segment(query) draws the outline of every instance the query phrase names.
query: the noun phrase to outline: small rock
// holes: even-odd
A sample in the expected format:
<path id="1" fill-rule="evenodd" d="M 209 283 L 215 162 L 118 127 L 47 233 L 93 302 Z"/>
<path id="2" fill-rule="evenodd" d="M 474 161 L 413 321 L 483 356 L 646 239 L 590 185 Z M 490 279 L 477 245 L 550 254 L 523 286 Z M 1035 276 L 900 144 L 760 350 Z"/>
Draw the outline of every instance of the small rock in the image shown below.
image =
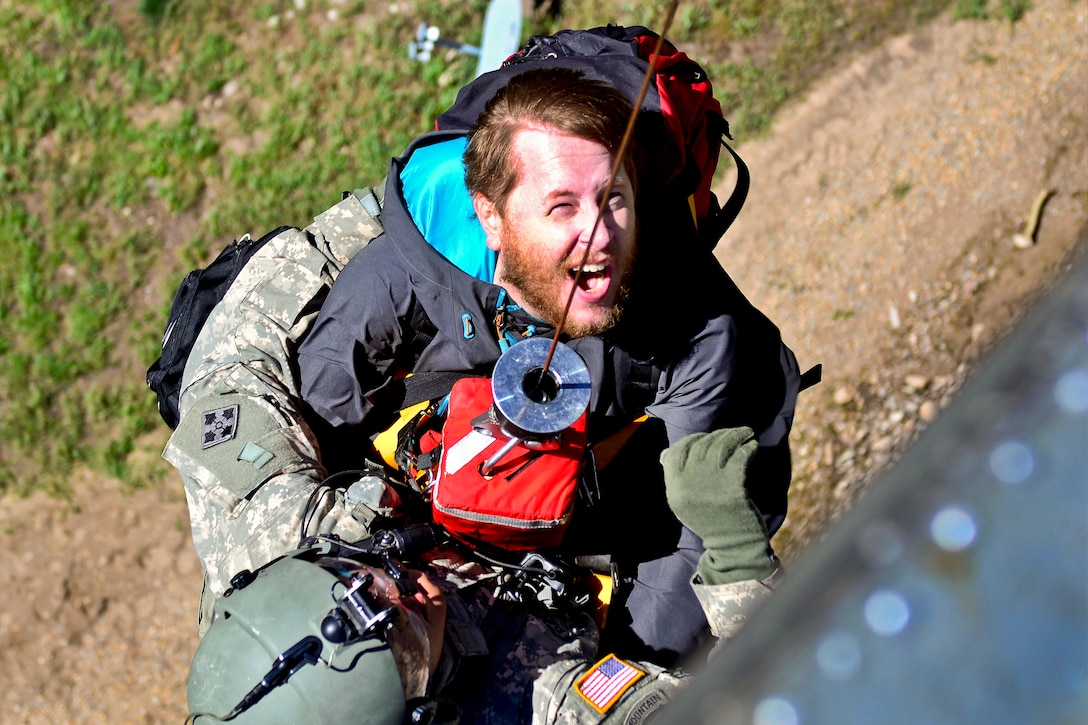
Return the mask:
<path id="1" fill-rule="evenodd" d="M 927 388 L 929 384 L 929 380 L 927 377 L 920 375 L 908 375 L 905 379 L 906 386 L 914 391 L 921 391 Z"/>
<path id="2" fill-rule="evenodd" d="M 840 406 L 844 406 L 852 402 L 856 397 L 856 390 L 850 386 L 844 386 L 835 390 L 833 397 L 833 401 Z"/>
<path id="3" fill-rule="evenodd" d="M 918 412 L 919 419 L 926 423 L 931 423 L 936 420 L 939 414 L 939 407 L 935 402 L 926 400 L 920 406 Z"/>

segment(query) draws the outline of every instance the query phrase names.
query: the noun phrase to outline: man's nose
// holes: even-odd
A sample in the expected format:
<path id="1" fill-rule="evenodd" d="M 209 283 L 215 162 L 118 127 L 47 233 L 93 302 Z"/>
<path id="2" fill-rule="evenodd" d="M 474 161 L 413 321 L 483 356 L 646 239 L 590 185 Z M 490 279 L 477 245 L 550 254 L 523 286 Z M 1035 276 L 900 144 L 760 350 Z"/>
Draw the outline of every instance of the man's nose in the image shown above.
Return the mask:
<path id="1" fill-rule="evenodd" d="M 611 242 L 613 236 L 609 211 L 607 208 L 600 210 L 594 206 L 590 206 L 582 216 L 582 231 L 579 241 L 581 245 L 588 245 L 593 249 L 607 247 Z"/>

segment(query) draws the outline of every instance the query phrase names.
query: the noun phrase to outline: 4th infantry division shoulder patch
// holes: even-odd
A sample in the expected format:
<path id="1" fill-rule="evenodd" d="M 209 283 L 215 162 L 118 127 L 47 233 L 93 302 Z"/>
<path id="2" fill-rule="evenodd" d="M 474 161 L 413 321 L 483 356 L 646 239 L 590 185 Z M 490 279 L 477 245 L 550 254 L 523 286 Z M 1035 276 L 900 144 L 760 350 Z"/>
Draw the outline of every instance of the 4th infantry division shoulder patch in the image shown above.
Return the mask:
<path id="1" fill-rule="evenodd" d="M 203 412 L 202 439 L 202 449 L 206 449 L 219 444 L 233 439 L 237 435 L 239 406 L 237 404 L 209 411 Z"/>
<path id="2" fill-rule="evenodd" d="M 579 695 L 598 711 L 605 714 L 629 688 L 644 676 L 645 672 L 610 654 L 599 662 L 577 681 L 574 686 Z"/>

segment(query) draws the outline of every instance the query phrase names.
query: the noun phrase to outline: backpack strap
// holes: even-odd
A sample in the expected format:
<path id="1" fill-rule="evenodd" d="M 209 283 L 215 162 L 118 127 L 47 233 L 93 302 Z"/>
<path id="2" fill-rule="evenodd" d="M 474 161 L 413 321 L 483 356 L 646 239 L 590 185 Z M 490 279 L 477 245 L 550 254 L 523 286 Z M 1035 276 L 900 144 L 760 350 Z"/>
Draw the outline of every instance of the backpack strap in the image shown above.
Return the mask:
<path id="1" fill-rule="evenodd" d="M 806 390 L 814 386 L 822 381 L 822 364 L 816 364 L 803 373 L 800 378 L 800 391 Z"/>
<path id="2" fill-rule="evenodd" d="M 470 376 L 470 373 L 458 372 L 419 372 L 406 377 L 403 381 L 405 392 L 404 399 L 400 405 L 401 409 L 409 408 L 423 402 L 441 398 L 450 393 L 455 382 L 461 378 Z"/>
<path id="3" fill-rule="evenodd" d="M 746 200 L 750 187 L 750 172 L 745 162 L 725 139 L 733 140 L 729 132 L 728 121 L 723 118 L 721 122 L 720 137 L 722 145 L 733 158 L 737 171 L 737 178 L 735 186 L 728 200 L 717 211 L 710 214 L 700 225 L 698 231 L 701 240 L 708 250 L 712 250 L 738 216 Z"/>

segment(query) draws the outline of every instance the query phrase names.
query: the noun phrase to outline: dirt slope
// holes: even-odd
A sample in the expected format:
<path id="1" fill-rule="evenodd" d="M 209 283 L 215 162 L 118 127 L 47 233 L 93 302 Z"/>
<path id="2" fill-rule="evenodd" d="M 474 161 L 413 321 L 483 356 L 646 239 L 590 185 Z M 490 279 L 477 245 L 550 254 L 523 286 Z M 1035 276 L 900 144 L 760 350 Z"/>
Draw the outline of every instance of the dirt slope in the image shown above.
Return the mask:
<path id="1" fill-rule="evenodd" d="M 755 176 L 748 206 L 719 249 L 721 258 L 751 299 L 777 320 L 804 364 L 824 363 L 825 383 L 805 395 L 798 413 L 793 514 L 779 545 L 790 558 L 854 500 L 873 471 L 886 464 L 947 404 L 979 355 L 1061 271 L 1088 224 L 1088 1 L 1038 0 L 1019 24 L 939 21 L 855 60 L 782 116 L 769 138 L 740 146 Z M 199 565 L 192 552 L 180 484 L 123 498 L 112 481 L 78 481 L 74 502 L 0 499 L 0 710 L 3 722 L 181 722 L 184 718 L 184 685 L 189 659 L 196 645 L 195 611 L 200 585 Z M 1050 190 L 1034 246 L 1021 250 L 1012 244 L 1040 190 Z"/>
<path id="2" fill-rule="evenodd" d="M 749 202 L 717 254 L 748 296 L 777 322 L 804 366 L 823 363 L 825 384 L 805 394 L 797 413 L 793 510 L 785 539 L 805 543 L 854 497 L 873 471 L 888 463 L 945 404 L 982 352 L 1025 311 L 1036 292 L 1054 277 L 1088 227 L 1088 25 L 1085 2 L 1039 2 L 1018 24 L 938 21 L 920 31 L 893 39 L 818 85 L 808 97 L 779 117 L 769 138 L 741 148 L 754 174 Z M 1033 245 L 1024 249 L 1013 244 L 1041 192 L 1048 192 Z"/>

